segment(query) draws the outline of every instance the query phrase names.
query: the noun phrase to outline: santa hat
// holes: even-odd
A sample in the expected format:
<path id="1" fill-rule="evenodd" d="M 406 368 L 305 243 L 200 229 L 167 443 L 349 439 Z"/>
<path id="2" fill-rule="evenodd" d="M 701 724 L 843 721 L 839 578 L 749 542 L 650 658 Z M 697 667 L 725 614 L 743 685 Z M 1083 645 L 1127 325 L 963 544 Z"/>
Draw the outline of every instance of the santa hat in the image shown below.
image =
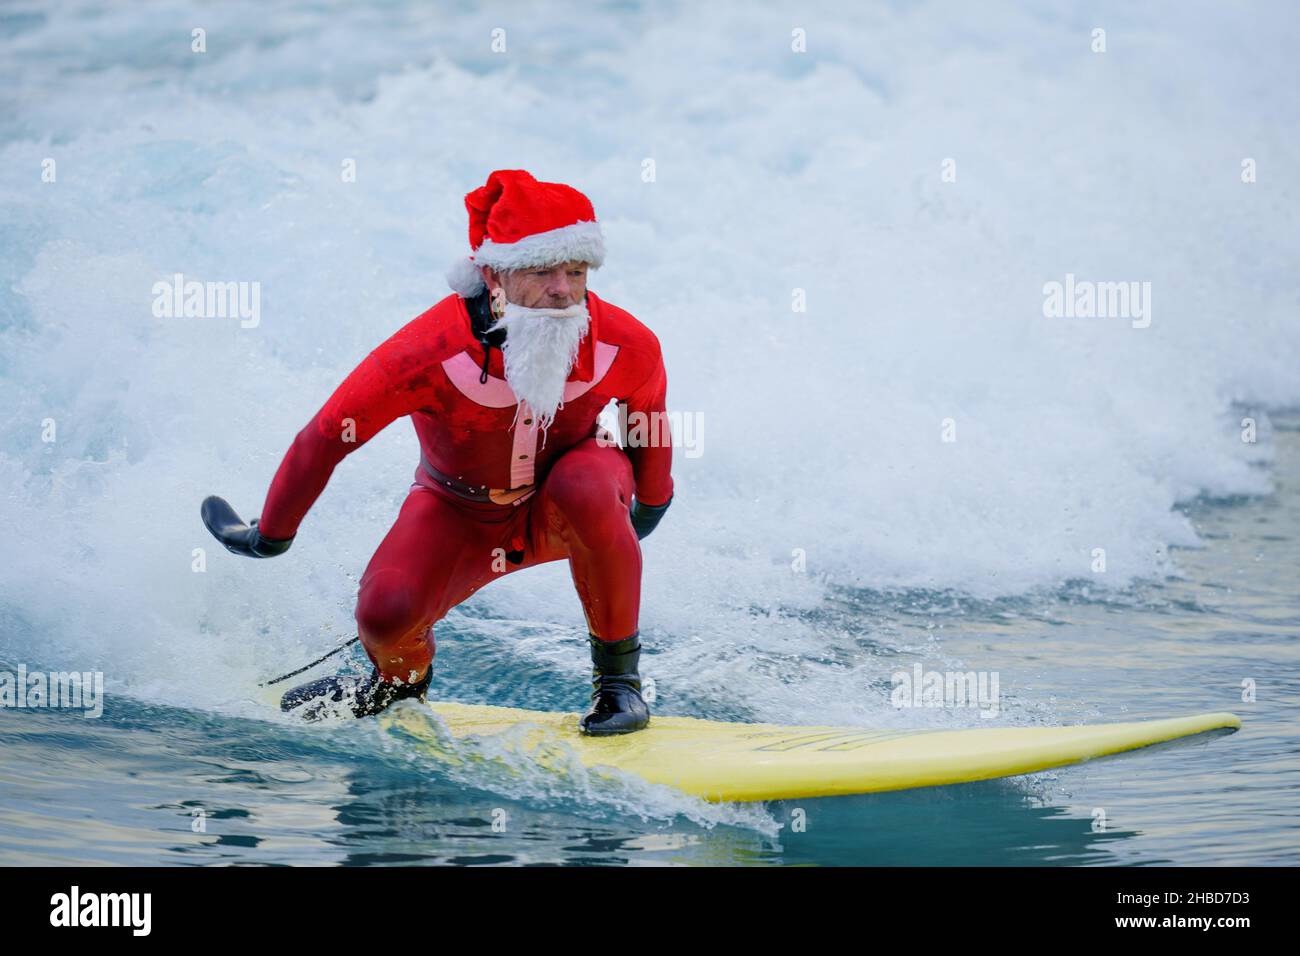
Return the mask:
<path id="1" fill-rule="evenodd" d="M 478 267 L 486 266 L 501 271 L 553 265 L 568 261 L 583 261 L 598 269 L 605 257 L 602 233 L 590 200 L 579 191 L 565 184 L 538 181 L 526 170 L 498 170 L 491 173 L 485 185 L 467 194 L 464 201 L 469 214 L 469 238 L 472 255 L 456 261 L 446 275 L 452 289 L 467 299 L 486 288 Z"/>

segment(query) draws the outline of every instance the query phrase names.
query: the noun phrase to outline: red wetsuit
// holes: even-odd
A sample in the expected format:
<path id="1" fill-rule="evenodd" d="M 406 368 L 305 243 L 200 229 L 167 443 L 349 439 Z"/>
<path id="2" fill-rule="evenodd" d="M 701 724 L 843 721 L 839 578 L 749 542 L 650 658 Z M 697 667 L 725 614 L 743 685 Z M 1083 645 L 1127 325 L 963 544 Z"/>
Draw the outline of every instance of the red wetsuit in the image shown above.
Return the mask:
<path id="1" fill-rule="evenodd" d="M 361 580 L 356 615 L 361 642 L 385 679 L 413 680 L 423 674 L 434 653 L 433 624 L 485 584 L 506 572 L 567 557 L 592 635 L 611 641 L 633 636 L 638 630 L 641 553 L 628 513 L 633 494 L 645 505 L 662 505 L 672 496 L 671 441 L 665 417 L 666 376 L 657 337 L 631 314 L 587 292 L 590 326 L 566 385 L 563 403 L 545 434 L 506 383 L 500 350 L 489 347 L 487 377 L 483 379 L 484 348 L 475 337 L 465 299 L 453 293 L 380 344 L 343 382 L 309 424 L 299 432 L 275 475 L 258 524 L 263 535 L 275 539 L 292 537 L 339 462 L 398 417 L 412 418 L 423 458 L 396 521 L 371 560 Z M 624 450 L 598 436 L 597 416 L 611 399 L 626 403 L 628 413 L 654 414 L 653 441 Z"/>

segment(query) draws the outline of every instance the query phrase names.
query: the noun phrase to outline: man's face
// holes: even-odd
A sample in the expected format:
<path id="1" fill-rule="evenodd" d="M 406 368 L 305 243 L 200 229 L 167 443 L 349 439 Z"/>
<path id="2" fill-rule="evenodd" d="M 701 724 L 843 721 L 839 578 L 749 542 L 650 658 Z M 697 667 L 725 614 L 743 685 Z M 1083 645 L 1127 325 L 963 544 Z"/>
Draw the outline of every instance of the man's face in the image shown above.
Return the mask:
<path id="1" fill-rule="evenodd" d="M 507 331 L 502 347 L 506 379 L 515 395 L 537 414 L 528 416 L 538 427 L 547 428 L 557 413 L 564 394 L 566 379 L 578 354 L 579 345 L 589 330 L 590 316 L 584 299 L 587 270 L 587 263 L 572 261 L 552 267 L 542 267 L 499 273 L 483 268 L 483 278 L 491 290 L 495 320 L 490 328 L 503 328 Z"/>
<path id="2" fill-rule="evenodd" d="M 583 300 L 586 290 L 588 263 L 571 261 L 550 267 L 541 266 L 506 272 L 497 272 L 487 268 L 483 269 L 484 280 L 494 296 L 498 288 L 503 289 L 508 302 L 527 308 L 567 308 Z"/>

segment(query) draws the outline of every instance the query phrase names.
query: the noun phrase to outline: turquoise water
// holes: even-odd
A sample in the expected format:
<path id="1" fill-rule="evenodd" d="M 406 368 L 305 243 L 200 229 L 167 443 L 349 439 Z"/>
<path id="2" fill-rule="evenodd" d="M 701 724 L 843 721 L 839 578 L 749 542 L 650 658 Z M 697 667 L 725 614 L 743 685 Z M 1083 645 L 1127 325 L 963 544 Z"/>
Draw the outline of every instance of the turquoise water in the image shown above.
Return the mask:
<path id="1" fill-rule="evenodd" d="M 12 0 L 0 22 L 0 669 L 102 671 L 105 715 L 0 708 L 0 863 L 224 863 L 1253 864 L 1297 862 L 1300 689 L 1300 220 L 1299 15 L 1291 3 L 841 3 L 796 10 L 780 3 L 564 3 L 466 10 L 455 4 L 161 0 L 147 5 Z M 218 493 L 252 518 L 291 438 L 370 348 L 448 293 L 442 272 L 467 250 L 462 196 L 497 168 L 522 168 L 592 196 L 610 251 L 591 288 L 647 323 L 664 345 L 671 409 L 696 416 L 700 448 L 674 453 L 675 505 L 646 546 L 641 624 L 659 712 L 725 720 L 926 729 L 1119 721 L 1233 710 L 1244 729 L 1021 779 L 852 798 L 717 807 L 632 780 L 547 771 L 482 752 L 453 770 L 378 721 L 313 729 L 284 720 L 260 683 L 350 638 L 357 578 L 399 509 L 418 459 L 413 433 L 401 422 L 348 458 L 307 518 L 289 555 L 245 562 L 216 549 L 196 518 L 200 500 Z M 496 581 L 439 625 L 435 697 L 544 709 L 580 709 L 587 675 L 584 620 L 565 567 L 558 563 Z M 894 709 L 890 675 L 912 667 L 997 673 L 1002 711 Z M 1150 323 L 1045 316 L 1043 287 L 1066 278 L 1152 284 Z M 178 272 L 198 281 L 258 283 L 258 322 L 154 316 L 152 286 Z"/>

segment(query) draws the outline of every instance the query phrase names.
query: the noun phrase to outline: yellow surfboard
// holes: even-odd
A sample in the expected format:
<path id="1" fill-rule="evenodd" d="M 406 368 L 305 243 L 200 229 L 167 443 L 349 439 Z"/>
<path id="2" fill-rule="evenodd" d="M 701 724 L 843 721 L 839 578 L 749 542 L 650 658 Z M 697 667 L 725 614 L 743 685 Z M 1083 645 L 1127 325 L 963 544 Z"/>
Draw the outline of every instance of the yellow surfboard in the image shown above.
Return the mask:
<path id="1" fill-rule="evenodd" d="M 511 753 L 532 757 L 545 766 L 573 754 L 588 768 L 610 767 L 712 801 L 754 801 L 856 794 L 967 782 L 1036 772 L 1210 731 L 1239 729 L 1241 720 L 1231 713 L 1213 713 L 1179 718 L 1126 723 L 1057 727 L 978 728 L 955 730 L 883 731 L 860 728 L 728 723 L 683 717 L 653 716 L 649 727 L 633 734 L 595 739 L 577 732 L 578 715 L 430 701 L 429 706 L 453 739 L 491 739 Z M 440 731 L 415 708 L 398 708 L 380 718 L 426 744 L 429 751 L 451 757 L 440 742 Z"/>

